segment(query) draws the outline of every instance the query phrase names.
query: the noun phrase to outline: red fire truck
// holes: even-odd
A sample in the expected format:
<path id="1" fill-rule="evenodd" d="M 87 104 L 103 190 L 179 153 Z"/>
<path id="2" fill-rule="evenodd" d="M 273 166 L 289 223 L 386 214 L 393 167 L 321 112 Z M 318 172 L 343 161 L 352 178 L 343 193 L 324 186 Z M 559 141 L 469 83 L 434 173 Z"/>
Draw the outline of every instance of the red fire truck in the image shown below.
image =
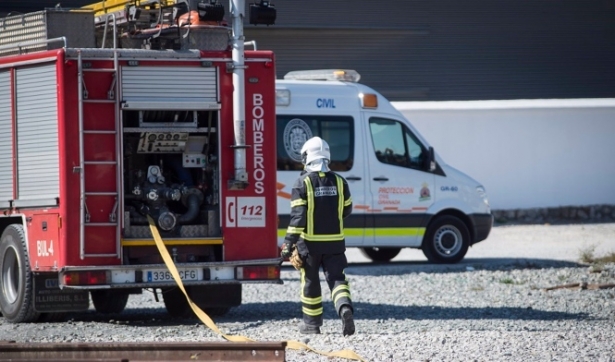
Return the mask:
<path id="1" fill-rule="evenodd" d="M 59 319 L 64 313 L 89 309 L 90 300 L 98 313 L 119 313 L 125 308 L 129 295 L 148 290 L 161 297 L 169 314 L 180 317 L 191 311 L 159 254 L 147 220 L 152 217 L 193 301 L 210 314 L 219 315 L 240 304 L 243 283 L 281 283 L 277 243 L 274 55 L 271 51 L 244 50 L 243 26 L 244 0 L 230 0 L 231 27 L 223 19 L 227 11 L 217 2 L 109 0 L 81 10 L 52 9 L 3 19 L 0 46 L 0 310 L 6 320 L 14 323 Z M 275 20 L 275 9 L 266 1 L 250 5 L 250 22 L 270 25 Z"/>

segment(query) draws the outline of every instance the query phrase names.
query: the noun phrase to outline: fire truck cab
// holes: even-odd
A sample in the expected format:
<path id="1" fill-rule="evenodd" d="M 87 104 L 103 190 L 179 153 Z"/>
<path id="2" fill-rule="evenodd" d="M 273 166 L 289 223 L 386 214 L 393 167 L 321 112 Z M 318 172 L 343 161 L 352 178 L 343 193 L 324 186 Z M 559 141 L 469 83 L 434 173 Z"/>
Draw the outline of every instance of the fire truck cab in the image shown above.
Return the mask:
<path id="1" fill-rule="evenodd" d="M 272 51 L 244 51 L 242 28 L 244 2 L 231 0 L 232 27 L 225 24 L 223 7 L 216 2 L 199 3 L 194 7 L 187 1 L 111 1 L 74 11 L 50 10 L 4 18 L 0 47 L 0 310 L 6 320 L 15 323 L 59 319 L 64 313 L 89 309 L 90 301 L 99 313 L 119 313 L 125 308 L 129 295 L 147 290 L 161 294 L 167 311 L 175 317 L 185 316 L 191 309 L 163 261 L 150 228 L 151 217 L 193 301 L 207 312 L 217 316 L 240 304 L 243 283 L 281 283 L 277 240 L 275 141 L 275 59 Z M 272 14 L 265 4 L 254 10 Z"/>

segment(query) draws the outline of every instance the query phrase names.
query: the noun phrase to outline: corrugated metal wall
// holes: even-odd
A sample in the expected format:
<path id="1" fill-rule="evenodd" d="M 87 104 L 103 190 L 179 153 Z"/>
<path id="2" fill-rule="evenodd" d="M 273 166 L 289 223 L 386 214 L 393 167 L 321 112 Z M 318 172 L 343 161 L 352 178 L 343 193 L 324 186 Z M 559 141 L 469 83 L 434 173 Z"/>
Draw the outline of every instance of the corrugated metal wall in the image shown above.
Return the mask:
<path id="1" fill-rule="evenodd" d="M 256 40 L 260 49 L 273 49 L 277 55 L 277 73 L 280 78 L 289 70 L 338 67 L 355 69 L 363 75 L 361 82 L 374 87 L 392 100 L 467 100 L 490 99 L 615 97 L 615 1 L 549 0 L 432 0 L 376 1 L 360 0 L 275 0 L 274 4 L 278 11 L 276 26 L 246 26 L 246 40 Z M 40 0 L 2 0 L 0 12 L 14 6 L 55 5 L 56 1 Z M 93 1 L 61 1 L 62 6 L 89 4 Z M 228 7 L 229 0 L 221 3 Z"/>
<path id="2" fill-rule="evenodd" d="M 256 39 L 259 47 L 276 50 L 278 77 L 291 70 L 338 67 L 356 69 L 362 76 L 361 82 L 371 86 L 393 100 L 466 100 L 491 99 L 615 97 L 615 2 L 567 0 L 556 1 L 534 0 L 472 0 L 460 2 L 453 0 L 423 1 L 322 1 L 277 1 L 278 21 L 274 27 L 247 27 L 246 39 Z"/>

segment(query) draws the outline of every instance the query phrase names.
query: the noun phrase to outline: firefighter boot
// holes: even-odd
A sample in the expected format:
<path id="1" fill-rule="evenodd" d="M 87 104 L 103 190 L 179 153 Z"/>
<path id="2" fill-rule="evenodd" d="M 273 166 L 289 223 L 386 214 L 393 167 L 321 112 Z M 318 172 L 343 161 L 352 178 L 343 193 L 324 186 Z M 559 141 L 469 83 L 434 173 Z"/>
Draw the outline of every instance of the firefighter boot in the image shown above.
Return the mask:
<path id="1" fill-rule="evenodd" d="M 346 305 L 341 308 L 340 312 L 340 316 L 342 320 L 343 326 L 343 335 L 345 336 L 349 336 L 354 334 L 355 332 L 355 328 L 352 309 L 348 306 L 347 307 Z"/>
<path id="2" fill-rule="evenodd" d="M 306 324 L 302 324 L 299 329 L 301 334 L 321 334 L 320 328 L 316 326 L 311 326 Z"/>

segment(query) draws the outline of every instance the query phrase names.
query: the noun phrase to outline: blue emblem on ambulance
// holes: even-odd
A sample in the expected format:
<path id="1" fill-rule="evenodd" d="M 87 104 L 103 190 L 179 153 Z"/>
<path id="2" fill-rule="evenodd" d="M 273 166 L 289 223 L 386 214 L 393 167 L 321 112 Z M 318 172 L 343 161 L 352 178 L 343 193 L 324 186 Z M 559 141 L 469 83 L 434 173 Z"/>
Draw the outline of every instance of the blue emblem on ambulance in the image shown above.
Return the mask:
<path id="1" fill-rule="evenodd" d="M 297 162 L 301 162 L 301 156 L 300 152 L 303 145 L 307 140 L 313 137 L 312 132 L 308 124 L 300 119 L 297 118 L 293 119 L 285 126 L 283 138 L 285 150 L 288 156 L 293 160 Z"/>

